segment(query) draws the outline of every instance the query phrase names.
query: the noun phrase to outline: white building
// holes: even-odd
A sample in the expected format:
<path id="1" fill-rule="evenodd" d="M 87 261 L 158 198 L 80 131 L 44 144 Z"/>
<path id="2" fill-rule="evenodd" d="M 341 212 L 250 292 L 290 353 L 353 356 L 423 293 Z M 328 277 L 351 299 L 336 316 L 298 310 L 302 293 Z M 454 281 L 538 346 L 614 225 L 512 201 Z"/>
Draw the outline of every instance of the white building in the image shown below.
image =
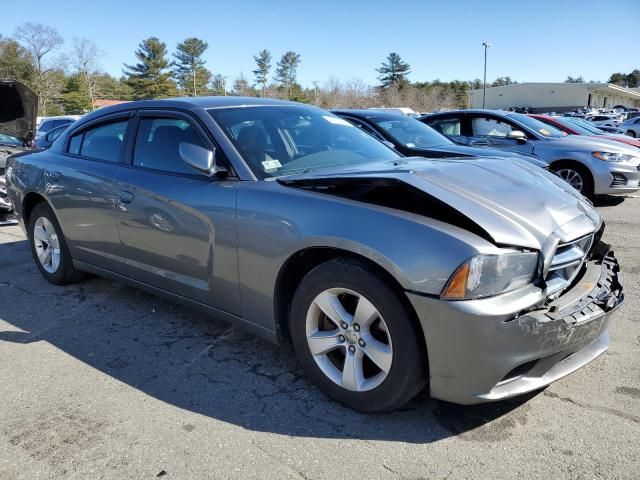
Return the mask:
<path id="1" fill-rule="evenodd" d="M 613 107 L 617 105 L 622 105 L 630 107 L 640 107 L 640 91 L 606 83 L 520 83 L 497 87 L 487 87 L 485 108 L 494 109 L 507 109 L 511 107 L 529 107 L 532 112 L 540 113 L 553 111 L 558 112 L 573 110 L 577 108 L 588 107 Z M 483 89 L 479 89 L 470 91 L 471 108 L 482 108 L 483 98 Z"/>

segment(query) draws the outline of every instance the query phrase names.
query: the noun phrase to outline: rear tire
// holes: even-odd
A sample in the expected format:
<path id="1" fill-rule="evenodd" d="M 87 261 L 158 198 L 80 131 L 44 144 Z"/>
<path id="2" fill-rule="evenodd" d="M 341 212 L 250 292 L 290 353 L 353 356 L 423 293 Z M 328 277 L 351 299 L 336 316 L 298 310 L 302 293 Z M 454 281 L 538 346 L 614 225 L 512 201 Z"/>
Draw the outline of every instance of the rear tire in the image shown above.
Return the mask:
<path id="1" fill-rule="evenodd" d="M 590 199 L 594 199 L 594 183 L 593 178 L 589 170 L 580 164 L 573 162 L 559 162 L 551 166 L 555 174 L 564 180 L 586 197 Z"/>
<path id="2" fill-rule="evenodd" d="M 76 282 L 83 277 L 83 273 L 74 268 L 72 258 L 62 231 L 55 215 L 47 203 L 41 202 L 34 207 L 29 217 L 28 230 L 31 251 L 35 263 L 43 277 L 49 282 L 56 285 L 64 285 Z"/>
<path id="3" fill-rule="evenodd" d="M 338 258 L 326 262 L 311 270 L 303 279 L 295 292 L 291 307 L 290 330 L 295 351 L 301 365 L 314 384 L 331 398 L 353 409 L 363 412 L 388 411 L 399 407 L 411 399 L 425 386 L 427 378 L 427 359 L 423 336 L 410 305 L 402 300 L 401 293 L 390 287 L 373 268 L 358 260 Z M 347 321 L 348 329 L 340 326 L 342 321 Z M 324 312 L 331 311 L 331 317 Z"/>
<path id="4" fill-rule="evenodd" d="M 626 132 L 626 136 L 627 135 L 633 138 L 636 138 L 636 134 L 635 131 L 631 130 L 629 130 Z"/>

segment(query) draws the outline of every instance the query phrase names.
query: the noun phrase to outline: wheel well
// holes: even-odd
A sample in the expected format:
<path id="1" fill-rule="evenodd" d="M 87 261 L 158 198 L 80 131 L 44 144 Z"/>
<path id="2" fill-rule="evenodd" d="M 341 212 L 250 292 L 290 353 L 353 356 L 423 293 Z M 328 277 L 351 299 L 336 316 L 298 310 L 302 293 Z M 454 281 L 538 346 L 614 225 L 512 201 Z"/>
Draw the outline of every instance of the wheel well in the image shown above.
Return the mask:
<path id="1" fill-rule="evenodd" d="M 282 267 L 277 278 L 274 294 L 274 311 L 278 333 L 280 339 L 289 339 L 289 327 L 288 322 L 291 303 L 297 287 L 307 273 L 317 266 L 327 261 L 337 258 L 351 259 L 366 265 L 377 275 L 381 278 L 397 293 L 400 300 L 405 306 L 419 327 L 424 339 L 424 333 L 415 311 L 407 298 L 401 285 L 389 272 L 378 264 L 363 256 L 349 251 L 327 247 L 312 247 L 300 251 L 291 256 Z"/>
<path id="2" fill-rule="evenodd" d="M 46 201 L 44 197 L 39 194 L 34 192 L 29 192 L 25 197 L 22 203 L 22 216 L 24 221 L 25 227 L 28 226 L 29 222 L 30 215 L 34 207 L 38 204 Z"/>

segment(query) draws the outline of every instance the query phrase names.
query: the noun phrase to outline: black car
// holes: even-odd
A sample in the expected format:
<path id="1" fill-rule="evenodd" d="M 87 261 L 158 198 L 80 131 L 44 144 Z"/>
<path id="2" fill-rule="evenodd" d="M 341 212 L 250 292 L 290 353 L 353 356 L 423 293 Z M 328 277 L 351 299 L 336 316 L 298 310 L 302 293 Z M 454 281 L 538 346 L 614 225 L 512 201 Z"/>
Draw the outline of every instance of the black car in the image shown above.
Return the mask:
<path id="1" fill-rule="evenodd" d="M 494 149 L 459 145 L 434 129 L 411 117 L 395 114 L 369 110 L 332 110 L 333 113 L 350 122 L 402 154 L 406 156 L 419 156 L 429 158 L 471 157 L 486 156 L 525 160 L 546 169 L 549 165 L 544 161 L 532 155 L 526 155 Z"/>

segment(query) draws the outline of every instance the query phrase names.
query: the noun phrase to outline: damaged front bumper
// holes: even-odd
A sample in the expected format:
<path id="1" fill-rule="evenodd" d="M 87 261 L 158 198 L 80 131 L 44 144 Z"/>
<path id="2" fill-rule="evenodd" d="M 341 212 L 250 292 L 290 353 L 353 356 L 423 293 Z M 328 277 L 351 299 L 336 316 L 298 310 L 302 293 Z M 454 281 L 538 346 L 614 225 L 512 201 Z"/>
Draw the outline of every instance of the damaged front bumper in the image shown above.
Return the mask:
<path id="1" fill-rule="evenodd" d="M 612 313 L 622 304 L 624 296 L 618 276 L 619 266 L 613 253 L 601 242 L 593 251 L 580 276 L 567 291 L 551 303 L 544 303 L 545 298 L 543 290 L 532 285 L 523 289 L 491 298 L 466 301 L 445 301 L 412 293 L 407 294 L 418 314 L 425 334 L 428 351 L 431 395 L 435 398 L 463 404 L 470 404 L 503 399 L 538 389 L 577 370 L 607 350 L 609 343 L 609 326 L 612 320 Z"/>

